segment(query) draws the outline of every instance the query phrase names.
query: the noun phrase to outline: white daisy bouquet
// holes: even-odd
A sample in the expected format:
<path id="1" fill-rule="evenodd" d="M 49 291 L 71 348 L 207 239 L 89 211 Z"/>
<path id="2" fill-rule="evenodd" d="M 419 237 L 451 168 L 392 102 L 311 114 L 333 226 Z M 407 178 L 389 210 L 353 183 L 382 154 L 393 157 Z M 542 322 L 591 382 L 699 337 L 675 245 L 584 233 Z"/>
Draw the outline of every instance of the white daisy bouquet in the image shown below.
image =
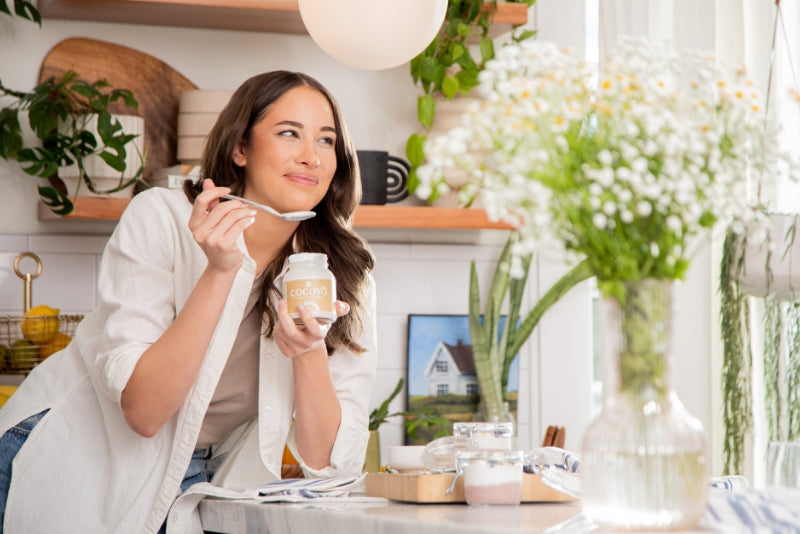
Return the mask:
<path id="1" fill-rule="evenodd" d="M 586 260 L 605 295 L 617 295 L 620 282 L 650 278 L 681 279 L 688 267 L 693 238 L 721 223 L 740 231 L 762 217 L 756 189 L 760 177 L 788 171 L 787 159 L 777 152 L 776 132 L 766 129 L 757 91 L 742 69 L 723 74 L 711 56 L 636 39 L 625 39 L 600 63 L 599 74 L 578 58 L 548 42 L 527 41 L 502 48 L 480 75 L 482 99 L 465 113 L 463 125 L 427 142 L 427 164 L 418 170 L 421 183 L 415 194 L 430 200 L 450 190 L 446 177 L 447 169 L 460 168 L 468 173 L 468 184 L 459 190 L 462 204 L 469 205 L 477 196 L 491 219 L 509 222 L 521 231 L 515 256 L 556 249 L 567 253 L 567 260 Z"/>

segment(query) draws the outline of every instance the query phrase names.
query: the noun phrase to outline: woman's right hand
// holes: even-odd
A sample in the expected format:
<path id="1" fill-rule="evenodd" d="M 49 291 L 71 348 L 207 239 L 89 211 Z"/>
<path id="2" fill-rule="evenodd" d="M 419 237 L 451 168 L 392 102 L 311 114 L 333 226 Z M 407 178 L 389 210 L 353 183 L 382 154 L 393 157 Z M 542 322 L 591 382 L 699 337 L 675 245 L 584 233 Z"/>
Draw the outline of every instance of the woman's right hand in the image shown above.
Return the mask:
<path id="1" fill-rule="evenodd" d="M 242 253 L 235 243 L 243 230 L 255 221 L 255 210 L 238 201 L 220 202 L 221 197 L 230 193 L 230 187 L 216 187 L 211 179 L 204 179 L 203 184 L 203 192 L 196 197 L 188 225 L 194 239 L 203 250 L 208 259 L 210 269 L 226 272 L 233 270 L 238 270 L 242 263 Z"/>

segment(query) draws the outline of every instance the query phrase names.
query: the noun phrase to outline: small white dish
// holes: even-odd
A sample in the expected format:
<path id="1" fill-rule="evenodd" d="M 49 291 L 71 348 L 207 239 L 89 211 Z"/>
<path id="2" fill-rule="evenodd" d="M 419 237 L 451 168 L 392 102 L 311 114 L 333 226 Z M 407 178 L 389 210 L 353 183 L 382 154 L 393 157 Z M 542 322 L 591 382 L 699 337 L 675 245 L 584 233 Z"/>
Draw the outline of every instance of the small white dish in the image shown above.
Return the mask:
<path id="1" fill-rule="evenodd" d="M 390 446 L 388 449 L 388 456 L 387 465 L 393 469 L 402 473 L 418 472 L 424 470 L 424 465 L 421 458 L 422 453 L 426 447 L 423 446 Z"/>

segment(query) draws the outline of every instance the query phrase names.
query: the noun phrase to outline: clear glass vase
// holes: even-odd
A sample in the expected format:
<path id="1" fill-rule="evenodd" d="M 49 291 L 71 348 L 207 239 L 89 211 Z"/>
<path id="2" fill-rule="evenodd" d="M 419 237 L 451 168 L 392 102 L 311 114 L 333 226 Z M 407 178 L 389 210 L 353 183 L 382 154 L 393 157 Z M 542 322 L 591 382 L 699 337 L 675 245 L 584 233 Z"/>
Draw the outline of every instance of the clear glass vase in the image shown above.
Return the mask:
<path id="1" fill-rule="evenodd" d="M 586 431 L 582 447 L 582 491 L 584 513 L 599 526 L 623 529 L 677 529 L 690 527 L 700 519 L 707 507 L 709 480 L 709 463 L 707 438 L 701 423 L 686 410 L 673 389 L 671 374 L 672 307 L 674 282 L 670 280 L 647 279 L 624 283 L 624 299 L 605 298 L 602 316 L 606 323 L 601 331 L 605 338 L 604 357 L 604 398 L 601 413 Z"/>

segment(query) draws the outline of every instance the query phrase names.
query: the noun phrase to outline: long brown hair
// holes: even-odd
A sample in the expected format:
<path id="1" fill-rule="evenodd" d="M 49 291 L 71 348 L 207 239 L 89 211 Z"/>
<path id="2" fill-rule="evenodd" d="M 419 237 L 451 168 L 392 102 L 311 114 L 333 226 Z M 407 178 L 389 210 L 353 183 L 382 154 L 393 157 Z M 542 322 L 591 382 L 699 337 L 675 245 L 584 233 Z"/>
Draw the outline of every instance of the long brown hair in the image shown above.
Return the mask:
<path id="1" fill-rule="evenodd" d="M 265 280 L 258 306 L 267 316 L 266 336 L 271 336 L 277 320 L 277 311 L 270 305 L 271 297 L 281 298 L 281 292 L 275 285 L 275 280 L 289 255 L 294 252 L 319 252 L 327 255 L 329 268 L 335 275 L 337 283 L 337 298 L 349 304 L 352 311 L 334 323 L 325 340 L 330 355 L 335 347 L 345 347 L 359 353 L 364 350 L 355 340 L 355 334 L 363 329 L 367 304 L 364 300 L 368 274 L 374 268 L 374 258 L 366 243 L 352 228 L 352 218 L 361 198 L 361 182 L 355 149 L 338 105 L 333 97 L 321 83 L 306 74 L 286 71 L 273 71 L 254 76 L 244 82 L 234 93 L 208 135 L 202 161 L 203 175 L 214 180 L 215 185 L 231 187 L 233 194 L 241 195 L 245 188 L 245 169 L 236 165 L 233 160 L 234 151 L 240 144 L 248 141 L 252 128 L 262 119 L 270 105 L 292 88 L 307 85 L 325 96 L 333 112 L 336 134 L 335 148 L 337 167 L 326 196 L 312 209 L 317 213 L 316 217 L 299 223 L 293 239 L 289 240 L 266 269 Z M 202 179 L 194 183 L 186 182 L 185 191 L 191 203 L 202 190 Z"/>

